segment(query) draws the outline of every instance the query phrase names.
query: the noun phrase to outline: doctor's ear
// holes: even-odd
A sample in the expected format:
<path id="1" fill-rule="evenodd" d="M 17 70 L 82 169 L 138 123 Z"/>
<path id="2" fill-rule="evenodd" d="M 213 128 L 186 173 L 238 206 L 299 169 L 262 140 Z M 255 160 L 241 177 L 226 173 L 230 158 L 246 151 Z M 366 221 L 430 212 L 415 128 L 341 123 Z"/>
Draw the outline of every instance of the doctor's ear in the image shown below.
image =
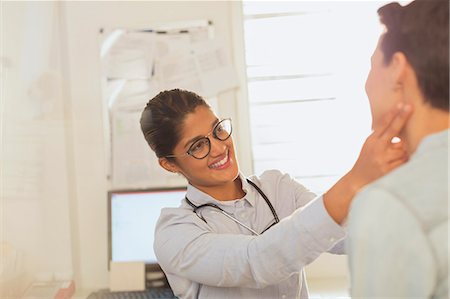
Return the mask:
<path id="1" fill-rule="evenodd" d="M 158 161 L 161 167 L 162 167 L 166 170 L 170 172 L 177 173 L 179 172 L 179 170 L 178 166 L 174 163 L 168 160 L 167 158 L 163 157 L 164 158 L 159 158 Z"/>

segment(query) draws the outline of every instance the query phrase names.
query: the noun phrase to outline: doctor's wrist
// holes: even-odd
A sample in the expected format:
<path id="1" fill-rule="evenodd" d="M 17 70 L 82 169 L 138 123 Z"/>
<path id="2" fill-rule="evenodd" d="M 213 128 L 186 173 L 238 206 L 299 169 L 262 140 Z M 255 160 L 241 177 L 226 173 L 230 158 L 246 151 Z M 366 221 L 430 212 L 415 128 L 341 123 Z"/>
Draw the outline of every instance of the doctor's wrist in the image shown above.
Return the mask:
<path id="1" fill-rule="evenodd" d="M 361 187 L 362 183 L 350 172 L 344 176 L 324 194 L 323 199 L 326 210 L 336 223 L 341 224 L 343 223 L 347 216 L 351 202 L 353 198 Z"/>

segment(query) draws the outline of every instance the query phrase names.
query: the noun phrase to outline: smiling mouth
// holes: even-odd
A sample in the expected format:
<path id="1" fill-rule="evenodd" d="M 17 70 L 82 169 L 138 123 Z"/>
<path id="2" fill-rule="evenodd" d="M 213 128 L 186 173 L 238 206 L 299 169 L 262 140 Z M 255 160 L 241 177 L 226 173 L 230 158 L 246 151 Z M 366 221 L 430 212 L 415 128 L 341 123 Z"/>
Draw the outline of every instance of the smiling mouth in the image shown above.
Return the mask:
<path id="1" fill-rule="evenodd" d="M 220 168 L 226 164 L 229 160 L 229 151 L 228 149 L 224 157 L 224 158 L 217 162 L 210 165 L 209 164 L 209 168 L 213 169 L 217 169 Z"/>

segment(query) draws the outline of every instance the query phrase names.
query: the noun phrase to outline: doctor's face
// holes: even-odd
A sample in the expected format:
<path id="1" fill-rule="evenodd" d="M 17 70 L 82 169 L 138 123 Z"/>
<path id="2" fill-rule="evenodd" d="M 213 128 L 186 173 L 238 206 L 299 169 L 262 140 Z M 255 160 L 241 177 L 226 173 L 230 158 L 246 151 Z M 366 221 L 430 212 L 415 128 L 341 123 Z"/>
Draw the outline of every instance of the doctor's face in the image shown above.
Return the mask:
<path id="1" fill-rule="evenodd" d="M 371 58 L 371 68 L 366 81 L 365 89 L 369 100 L 372 117 L 372 128 L 373 128 L 380 124 L 382 117 L 399 102 L 401 101 L 401 97 L 396 88 L 396 83 L 393 74 L 393 69 L 391 63 L 387 64 L 384 61 L 384 55 L 381 49 L 381 43 L 383 36 L 381 36 L 378 42 L 378 44 Z"/>
<path id="2" fill-rule="evenodd" d="M 221 127 L 216 125 L 221 121 L 208 107 L 202 106 L 198 106 L 193 113 L 188 114 L 185 119 L 182 128 L 179 141 L 173 151 L 174 155 L 182 155 L 176 158 L 176 164 L 179 172 L 185 176 L 189 183 L 198 188 L 203 189 L 202 187 L 212 187 L 229 183 L 234 181 L 238 175 L 238 168 L 232 136 L 224 140 L 220 140 L 214 137 L 213 131 L 216 127 L 216 132 L 221 132 Z M 208 155 L 202 159 L 198 159 L 190 155 L 184 155 L 190 149 L 196 148 L 196 141 L 207 136 L 210 142 L 210 150 Z"/>

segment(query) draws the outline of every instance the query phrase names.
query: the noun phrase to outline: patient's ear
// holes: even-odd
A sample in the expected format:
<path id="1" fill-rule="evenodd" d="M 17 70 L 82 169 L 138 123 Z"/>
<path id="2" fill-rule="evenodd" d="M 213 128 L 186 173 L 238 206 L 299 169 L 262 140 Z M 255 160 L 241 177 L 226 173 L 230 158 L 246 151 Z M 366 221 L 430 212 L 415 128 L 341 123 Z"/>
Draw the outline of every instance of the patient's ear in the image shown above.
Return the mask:
<path id="1" fill-rule="evenodd" d="M 161 167 L 162 167 L 166 170 L 170 172 L 176 173 L 179 172 L 179 167 L 173 162 L 168 160 L 167 158 L 163 157 L 161 158 L 159 158 L 158 161 Z"/>
<path id="2" fill-rule="evenodd" d="M 393 84 L 395 89 L 402 88 L 403 88 L 406 80 L 407 80 L 408 70 L 409 64 L 405 55 L 401 52 L 397 52 L 393 54 L 390 64 L 389 63 L 391 81 Z"/>

